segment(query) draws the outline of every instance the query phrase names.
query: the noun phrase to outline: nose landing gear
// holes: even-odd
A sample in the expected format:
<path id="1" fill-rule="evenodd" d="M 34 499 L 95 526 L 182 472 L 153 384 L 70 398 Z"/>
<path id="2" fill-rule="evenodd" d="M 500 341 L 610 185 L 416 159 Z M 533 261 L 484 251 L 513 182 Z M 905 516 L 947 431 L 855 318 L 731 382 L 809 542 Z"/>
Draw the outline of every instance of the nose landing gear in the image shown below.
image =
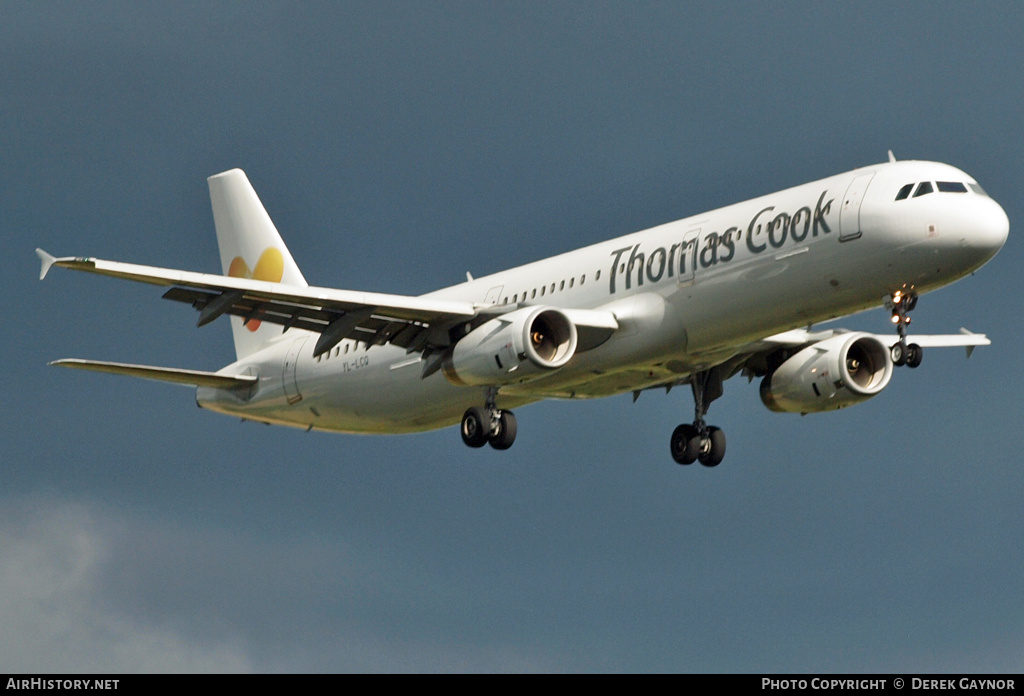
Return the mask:
<path id="1" fill-rule="evenodd" d="M 906 365 L 911 368 L 916 368 L 921 364 L 923 357 L 923 349 L 916 343 L 907 344 L 907 327 L 912 320 L 906 315 L 917 306 L 918 297 L 913 285 L 908 286 L 904 284 L 903 288 L 892 293 L 886 301 L 886 307 L 892 310 L 892 322 L 896 325 L 899 341 L 890 347 L 890 356 L 895 366 Z"/>
<path id="2" fill-rule="evenodd" d="M 505 450 L 511 447 L 515 440 L 517 432 L 517 423 L 514 415 L 511 411 L 501 410 L 496 407 L 497 388 L 488 388 L 484 407 L 471 407 L 465 413 L 461 422 L 460 433 L 465 444 L 470 447 L 477 448 L 489 443 L 495 450 Z"/>
<path id="3" fill-rule="evenodd" d="M 693 424 L 680 424 L 671 435 L 670 448 L 673 459 L 680 465 L 690 465 L 696 460 L 709 467 L 717 466 L 724 458 L 726 447 L 726 439 L 723 431 L 717 427 L 707 425 L 704 419 L 709 405 L 722 394 L 722 379 L 717 370 L 693 373 L 691 380 L 691 387 L 693 392 L 695 405 L 695 418 Z"/>

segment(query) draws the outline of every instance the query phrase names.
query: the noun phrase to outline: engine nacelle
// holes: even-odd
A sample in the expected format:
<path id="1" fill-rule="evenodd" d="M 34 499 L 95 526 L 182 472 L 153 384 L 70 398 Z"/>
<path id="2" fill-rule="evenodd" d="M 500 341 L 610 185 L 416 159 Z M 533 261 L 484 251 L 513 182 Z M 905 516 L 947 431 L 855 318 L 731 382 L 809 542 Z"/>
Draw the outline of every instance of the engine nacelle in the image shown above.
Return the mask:
<path id="1" fill-rule="evenodd" d="M 560 310 L 544 307 L 526 307 L 492 319 L 479 326 L 457 342 L 442 369 L 450 382 L 461 385 L 502 385 L 529 381 L 564 366 L 574 355 L 578 341 L 576 326 Z"/>
<path id="2" fill-rule="evenodd" d="M 812 413 L 838 409 L 864 401 L 880 392 L 891 380 L 893 365 L 888 347 L 873 335 L 862 333 L 843 333 L 809 346 L 789 358 L 763 379 L 760 389 L 762 401 L 771 410 L 779 412 Z"/>

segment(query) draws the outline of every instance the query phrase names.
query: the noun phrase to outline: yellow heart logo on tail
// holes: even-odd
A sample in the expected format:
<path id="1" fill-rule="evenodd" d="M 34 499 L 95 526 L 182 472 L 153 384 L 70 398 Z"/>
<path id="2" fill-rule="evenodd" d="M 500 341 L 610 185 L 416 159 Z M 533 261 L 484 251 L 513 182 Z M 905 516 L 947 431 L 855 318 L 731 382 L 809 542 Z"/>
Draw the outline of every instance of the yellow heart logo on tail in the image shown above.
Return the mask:
<path id="1" fill-rule="evenodd" d="M 268 247 L 263 251 L 256 264 L 255 269 L 251 271 L 243 258 L 238 255 L 233 259 L 229 267 L 228 276 L 233 277 L 253 279 L 277 283 L 282 280 L 284 268 L 284 261 L 282 253 L 274 247 Z M 245 323 L 246 328 L 254 333 L 261 325 L 260 320 L 252 319 Z"/>

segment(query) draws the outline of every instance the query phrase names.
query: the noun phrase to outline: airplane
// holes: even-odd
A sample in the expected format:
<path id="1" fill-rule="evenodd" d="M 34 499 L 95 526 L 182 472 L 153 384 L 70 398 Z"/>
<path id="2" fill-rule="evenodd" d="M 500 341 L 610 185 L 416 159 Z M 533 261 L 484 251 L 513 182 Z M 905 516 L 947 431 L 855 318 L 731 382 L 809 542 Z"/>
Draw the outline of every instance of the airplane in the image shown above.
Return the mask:
<path id="1" fill-rule="evenodd" d="M 309 286 L 244 172 L 236 168 L 208 178 L 223 276 L 81 257 L 56 258 L 38 248 L 42 279 L 53 265 L 170 288 L 162 297 L 194 306 L 200 327 L 229 314 L 237 360 L 215 372 L 65 358 L 53 365 L 140 377 L 194 386 L 199 407 L 251 421 L 342 433 L 410 433 L 458 425 L 467 446 L 508 450 L 517 436 L 517 421 L 512 409 L 540 400 L 593 398 L 689 385 L 694 399 L 694 421 L 679 425 L 670 436 L 670 456 L 679 464 L 719 465 L 726 452 L 725 432 L 706 422 L 706 413 L 732 375 L 759 378 L 761 400 L 771 411 L 807 414 L 843 408 L 870 399 L 889 384 L 895 366 L 919 367 L 926 347 L 961 346 L 968 351 L 991 342 L 984 334 L 908 335 L 909 315 L 922 295 L 975 272 L 1001 250 L 1010 227 L 1005 211 L 967 173 L 944 163 L 896 160 L 890 151 L 888 160 L 500 272 L 415 297 Z M 887 335 L 835 329 L 815 330 L 814 325 L 884 305 L 891 310 L 895 333 Z"/>

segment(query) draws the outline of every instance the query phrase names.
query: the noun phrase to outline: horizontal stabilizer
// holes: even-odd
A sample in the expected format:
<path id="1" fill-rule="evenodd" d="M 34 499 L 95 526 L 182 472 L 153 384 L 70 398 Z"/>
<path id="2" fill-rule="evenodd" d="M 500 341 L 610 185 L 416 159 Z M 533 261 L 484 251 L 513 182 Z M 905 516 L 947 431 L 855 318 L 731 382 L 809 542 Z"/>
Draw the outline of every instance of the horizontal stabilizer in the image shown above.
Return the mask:
<path id="1" fill-rule="evenodd" d="M 250 386 L 258 381 L 258 377 L 249 375 L 229 375 L 210 372 L 191 370 L 78 359 L 62 359 L 48 363 L 57 366 L 131 376 L 186 385 L 228 389 Z"/>

